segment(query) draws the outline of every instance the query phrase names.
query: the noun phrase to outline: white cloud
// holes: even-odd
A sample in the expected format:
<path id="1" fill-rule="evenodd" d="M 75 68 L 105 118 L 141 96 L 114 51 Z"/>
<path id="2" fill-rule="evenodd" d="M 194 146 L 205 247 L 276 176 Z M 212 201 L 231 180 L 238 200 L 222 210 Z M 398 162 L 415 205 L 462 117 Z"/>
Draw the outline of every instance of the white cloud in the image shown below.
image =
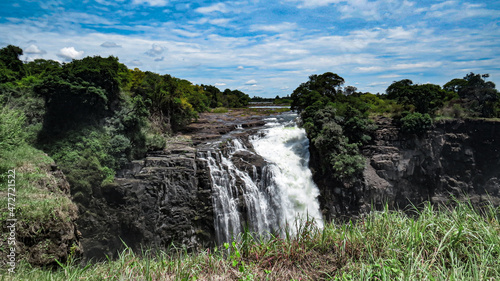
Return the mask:
<path id="1" fill-rule="evenodd" d="M 228 85 L 225 83 L 215 83 L 216 88 L 217 87 L 224 86 Z"/>
<path id="2" fill-rule="evenodd" d="M 151 49 L 146 52 L 147 55 L 153 57 L 161 55 L 164 51 L 166 49 L 158 44 L 152 44 L 152 45 Z"/>
<path id="3" fill-rule="evenodd" d="M 312 9 L 331 5 L 333 4 L 340 13 L 341 18 L 361 18 L 364 20 L 380 20 L 384 18 L 393 18 L 398 19 L 407 15 L 416 13 L 416 10 L 412 8 L 415 3 L 407 0 L 400 1 L 390 0 L 377 0 L 373 1 L 367 0 L 286 0 L 289 2 L 299 3 L 297 8 L 305 8 Z"/>
<path id="4" fill-rule="evenodd" d="M 55 19 L 62 22 L 68 22 L 84 24 L 94 24 L 111 25 L 116 23 L 112 21 L 109 18 L 103 17 L 93 14 L 81 12 L 72 12 L 68 13 L 64 13 L 56 16 L 59 18 Z"/>
<path id="5" fill-rule="evenodd" d="M 66 47 L 61 49 L 57 56 L 66 60 L 79 59 L 83 57 L 84 51 L 78 51 L 73 47 Z"/>
<path id="6" fill-rule="evenodd" d="M 430 5 L 432 6 L 428 9 L 432 10 L 432 11 L 441 9 L 448 6 L 452 6 L 456 4 L 456 1 L 446 1 L 441 3 Z"/>
<path id="7" fill-rule="evenodd" d="M 386 75 L 381 75 L 377 76 L 378 78 L 385 79 L 398 78 L 402 76 L 398 74 L 388 74 Z"/>
<path id="8" fill-rule="evenodd" d="M 106 48 L 120 48 L 121 46 L 114 42 L 107 41 L 103 43 L 99 46 Z"/>
<path id="9" fill-rule="evenodd" d="M 134 60 L 130 62 L 130 65 L 133 66 L 141 66 L 143 65 L 141 61 L 137 60 Z"/>
<path id="10" fill-rule="evenodd" d="M 485 8 L 485 4 L 477 4 L 463 3 L 460 5 L 455 1 L 447 1 L 439 4 L 433 5 L 429 8 L 424 8 L 420 10 L 427 12 L 425 16 L 428 18 L 438 18 L 445 21 L 454 21 L 463 20 L 469 18 L 500 18 L 500 10 L 490 9 L 486 7 Z"/>
<path id="11" fill-rule="evenodd" d="M 103 0 L 94 0 L 98 3 L 102 5 L 109 6 L 115 6 L 118 4 L 116 3 L 111 1 Z"/>
<path id="12" fill-rule="evenodd" d="M 41 50 L 35 45 L 33 44 L 31 45 L 27 48 L 23 50 L 24 53 L 31 54 L 44 54 L 47 52 L 43 50 Z"/>
<path id="13" fill-rule="evenodd" d="M 172 29 L 172 31 L 182 36 L 191 38 L 198 37 L 202 35 L 202 33 L 198 32 L 193 32 L 182 29 Z"/>
<path id="14" fill-rule="evenodd" d="M 142 4 L 147 4 L 151 6 L 156 7 L 166 6 L 168 3 L 168 1 L 166 0 L 133 0 L 133 4 L 139 5 Z"/>
<path id="15" fill-rule="evenodd" d="M 342 1 L 343 0 L 289 0 L 292 2 L 301 2 L 302 4 L 297 7 L 302 8 L 313 8 L 325 6 L 329 5 L 333 3 L 338 3 Z"/>
<path id="16" fill-rule="evenodd" d="M 399 70 L 401 71 L 416 70 L 441 67 L 442 63 L 443 62 L 426 61 L 428 62 L 408 63 L 399 63 L 391 65 L 390 65 L 359 67 L 355 68 L 360 72 L 373 72 L 394 71 Z"/>
<path id="17" fill-rule="evenodd" d="M 204 24 L 208 23 L 214 25 L 226 27 L 230 21 L 232 21 L 232 19 L 226 18 L 218 18 L 214 19 L 206 18 L 202 18 L 196 21 L 192 21 L 189 23 L 194 24 Z"/>
<path id="18" fill-rule="evenodd" d="M 227 26 L 227 25 L 231 20 L 232 19 L 223 18 L 219 18 L 217 19 L 212 19 L 208 21 L 210 24 L 215 25 L 223 26 Z"/>
<path id="19" fill-rule="evenodd" d="M 387 32 L 388 33 L 387 36 L 388 38 L 397 39 L 414 39 L 416 34 L 417 30 L 409 30 L 402 28 L 404 27 L 398 26 L 400 27 L 392 28 L 388 29 Z"/>
<path id="20" fill-rule="evenodd" d="M 252 86 L 257 85 L 257 81 L 255 79 L 251 79 L 253 80 L 250 80 L 246 82 L 245 81 L 245 85 L 251 85 Z"/>
<path id="21" fill-rule="evenodd" d="M 387 85 L 389 83 L 387 82 L 372 82 L 374 83 L 370 83 L 366 86 L 370 87 L 381 86 Z"/>
<path id="22" fill-rule="evenodd" d="M 215 12 L 227 13 L 229 10 L 225 4 L 223 3 L 217 3 L 210 6 L 202 7 L 195 9 L 196 12 L 204 14 L 207 14 Z"/>
<path id="23" fill-rule="evenodd" d="M 250 30 L 253 31 L 262 31 L 277 32 L 281 32 L 295 29 L 297 28 L 297 24 L 296 23 L 284 22 L 285 23 L 271 25 L 259 24 L 255 24 L 250 26 Z"/>

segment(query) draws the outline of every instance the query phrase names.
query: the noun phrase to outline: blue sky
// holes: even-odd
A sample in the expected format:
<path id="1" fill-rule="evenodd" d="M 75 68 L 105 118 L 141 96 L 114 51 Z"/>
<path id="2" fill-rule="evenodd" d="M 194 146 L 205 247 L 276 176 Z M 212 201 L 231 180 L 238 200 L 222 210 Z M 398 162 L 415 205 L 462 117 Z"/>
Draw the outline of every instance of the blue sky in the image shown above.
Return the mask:
<path id="1" fill-rule="evenodd" d="M 329 71 L 339 74 L 351 85 L 364 92 L 381 93 L 394 81 L 408 78 L 419 84 L 430 83 L 442 85 L 454 78 L 462 78 L 469 72 L 490 74 L 489 81 L 500 84 L 500 0 L 482 1 L 441 0 L 437 1 L 357 0 L 205 1 L 157 0 L 78 0 L 74 1 L 52 0 L 3 0 L 0 4 L 0 47 L 12 44 L 24 49 L 23 61 L 41 58 L 67 62 L 87 56 L 116 56 L 130 68 L 137 68 L 189 80 L 195 84 L 210 84 L 221 88 L 239 89 L 252 96 L 275 97 L 289 94 L 312 74 L 320 74 Z"/>

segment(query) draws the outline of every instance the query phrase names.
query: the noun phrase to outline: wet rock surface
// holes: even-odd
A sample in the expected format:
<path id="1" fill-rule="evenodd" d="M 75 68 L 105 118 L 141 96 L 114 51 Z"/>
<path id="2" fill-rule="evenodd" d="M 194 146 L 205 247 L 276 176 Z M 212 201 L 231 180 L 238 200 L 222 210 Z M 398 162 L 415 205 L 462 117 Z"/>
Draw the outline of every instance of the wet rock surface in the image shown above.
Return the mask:
<path id="1" fill-rule="evenodd" d="M 216 114 L 210 113 L 201 113 L 199 119 L 195 122 L 189 125 L 183 130 L 183 134 L 191 136 L 194 145 L 202 144 L 208 141 L 219 139 L 221 136 L 239 128 L 244 129 L 257 127 L 265 125 L 264 117 L 260 114 L 250 114 L 246 111 L 240 110 L 233 110 L 227 113 Z"/>

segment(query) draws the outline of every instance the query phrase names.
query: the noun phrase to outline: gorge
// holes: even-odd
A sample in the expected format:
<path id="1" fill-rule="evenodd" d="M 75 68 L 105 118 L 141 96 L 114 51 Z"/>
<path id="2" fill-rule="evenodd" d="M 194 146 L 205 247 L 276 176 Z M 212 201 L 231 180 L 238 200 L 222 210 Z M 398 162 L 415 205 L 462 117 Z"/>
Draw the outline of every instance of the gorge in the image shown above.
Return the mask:
<path id="1" fill-rule="evenodd" d="M 191 131 L 191 139 L 179 138 L 168 144 L 166 150 L 149 153 L 145 159 L 131 162 L 126 169 L 122 170 L 113 184 L 106 185 L 97 190 L 93 201 L 79 219 L 78 224 L 83 236 L 81 240 L 86 258 L 102 258 L 115 255 L 125 244 L 136 251 L 146 247 L 165 249 L 173 244 L 193 250 L 206 248 L 229 241 L 245 229 L 264 235 L 268 233 L 278 234 L 287 223 L 291 224 L 298 217 L 307 215 L 321 226 L 323 218 L 328 221 L 338 218 L 354 218 L 373 209 L 381 209 L 386 203 L 392 208 L 404 209 L 411 204 L 418 205 L 424 202 L 449 203 L 453 196 L 462 200 L 468 193 L 472 203 L 477 205 L 488 200 L 498 206 L 500 202 L 500 143 L 499 122 L 476 120 L 441 120 L 423 136 L 403 135 L 388 117 L 378 119 L 374 140 L 363 148 L 366 164 L 362 177 L 350 186 L 335 181 L 328 170 L 322 170 L 318 165 L 319 156 L 314 146 L 310 147 L 304 131 L 296 127 L 293 113 L 284 113 L 264 120 L 248 119 L 238 122 L 217 123 L 209 133 L 205 124 Z M 312 157 L 309 164 L 309 150 Z"/>

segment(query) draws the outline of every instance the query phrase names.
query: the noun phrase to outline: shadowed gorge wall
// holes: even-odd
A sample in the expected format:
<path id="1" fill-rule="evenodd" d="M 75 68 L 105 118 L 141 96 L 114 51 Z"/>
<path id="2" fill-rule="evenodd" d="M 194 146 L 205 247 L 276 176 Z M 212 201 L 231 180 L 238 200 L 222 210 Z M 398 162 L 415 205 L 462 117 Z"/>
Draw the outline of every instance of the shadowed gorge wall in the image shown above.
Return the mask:
<path id="1" fill-rule="evenodd" d="M 387 202 L 390 207 L 403 208 L 411 204 L 417 205 L 427 200 L 433 203 L 449 202 L 452 196 L 462 198 L 464 194 L 468 194 L 474 204 L 486 201 L 490 195 L 494 204 L 500 204 L 500 122 L 481 120 L 445 120 L 436 122 L 434 127 L 421 137 L 402 134 L 397 127 L 393 125 L 392 120 L 387 118 L 378 118 L 377 123 L 378 127 L 372 144 L 364 146 L 363 151 L 367 161 L 362 177 L 350 186 L 333 181 L 330 171 L 324 171 L 319 165 L 319 156 L 315 148 L 311 146 L 311 167 L 315 179 L 321 190 L 320 202 L 327 219 L 338 217 L 348 217 L 370 211 L 371 205 L 378 209 Z"/>
<path id="2" fill-rule="evenodd" d="M 120 171 L 114 183 L 106 185 L 102 187 L 94 188 L 93 197 L 82 213 L 79 223 L 83 236 L 82 242 L 86 258 L 105 258 L 105 254 L 114 258 L 118 250 L 124 248 L 122 241 L 139 254 L 144 249 L 166 249 L 173 243 L 178 247 L 193 249 L 207 247 L 213 244 L 213 216 L 211 198 L 211 188 L 208 171 L 205 163 L 196 159 L 195 148 L 181 143 L 170 145 L 166 150 L 149 154 L 145 159 L 131 162 L 126 169 Z"/>

